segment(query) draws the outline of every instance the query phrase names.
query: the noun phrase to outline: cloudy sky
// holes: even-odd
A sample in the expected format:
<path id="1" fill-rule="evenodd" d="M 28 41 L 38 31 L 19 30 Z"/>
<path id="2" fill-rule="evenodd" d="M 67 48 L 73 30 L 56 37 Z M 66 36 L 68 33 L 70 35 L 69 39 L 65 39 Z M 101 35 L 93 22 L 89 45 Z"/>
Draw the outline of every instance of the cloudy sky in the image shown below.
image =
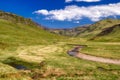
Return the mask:
<path id="1" fill-rule="evenodd" d="M 91 24 L 97 21 L 107 18 L 115 18 L 120 19 L 120 1 L 118 0 L 0 0 L 0 10 L 6 11 L 7 12 L 11 12 L 22 16 L 28 18 L 30 18 L 39 23 L 47 27 L 52 28 L 70 28 L 78 26 L 87 24 Z"/>

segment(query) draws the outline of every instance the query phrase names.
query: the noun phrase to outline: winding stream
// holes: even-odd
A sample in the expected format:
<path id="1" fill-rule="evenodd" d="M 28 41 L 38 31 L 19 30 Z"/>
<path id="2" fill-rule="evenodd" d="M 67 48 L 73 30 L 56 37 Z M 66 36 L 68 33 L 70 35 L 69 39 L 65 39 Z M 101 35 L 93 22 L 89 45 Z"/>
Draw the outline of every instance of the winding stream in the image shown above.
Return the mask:
<path id="1" fill-rule="evenodd" d="M 74 57 L 86 60 L 92 61 L 105 63 L 112 64 L 120 65 L 120 60 L 107 58 L 99 57 L 94 56 L 85 54 L 78 51 L 81 49 L 87 46 L 82 45 L 78 45 L 76 46 L 71 50 L 67 52 L 70 56 L 74 56 Z"/>

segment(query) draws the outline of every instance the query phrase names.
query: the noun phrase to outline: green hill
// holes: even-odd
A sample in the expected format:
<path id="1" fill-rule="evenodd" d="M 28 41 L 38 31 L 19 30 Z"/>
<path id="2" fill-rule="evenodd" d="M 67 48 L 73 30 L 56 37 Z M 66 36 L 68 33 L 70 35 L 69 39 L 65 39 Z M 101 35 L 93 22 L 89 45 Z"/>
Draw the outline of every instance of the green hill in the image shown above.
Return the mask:
<path id="1" fill-rule="evenodd" d="M 4 12 L 0 11 L 0 46 L 1 46 L 5 45 L 3 46 L 16 45 L 23 45 L 28 44 L 26 45 L 35 44 L 50 44 L 58 41 L 64 39 L 64 37 L 54 34 L 51 33 L 45 30 L 39 25 L 32 21 L 32 20 L 21 17 L 14 14 Z"/>
<path id="2" fill-rule="evenodd" d="M 98 41 L 120 41 L 120 36 L 119 31 L 120 33 L 120 24 L 116 24 L 118 25 L 115 25 L 111 27 L 106 28 L 101 32 L 93 38 L 93 40 Z"/>
<path id="3" fill-rule="evenodd" d="M 95 38 L 99 41 L 97 37 L 100 35 L 98 34 L 104 33 L 102 32 L 106 33 L 106 34 L 99 36 L 101 37 L 101 38 L 100 42 L 101 41 L 116 41 L 120 41 L 120 40 L 119 36 L 118 38 L 119 34 L 120 29 L 118 27 L 117 29 L 119 30 L 112 30 L 110 33 L 110 35 L 108 31 L 107 33 L 107 31 L 106 29 L 110 29 L 112 26 L 114 28 L 115 25 L 120 24 L 120 20 L 114 19 L 104 19 L 106 20 L 102 20 L 96 23 L 91 25 L 88 27 L 83 31 L 81 32 L 83 33 L 78 34 L 77 38 L 78 37 L 87 38 L 87 39 L 94 40 L 94 38 Z M 105 40 L 102 40 L 103 38 L 102 37 L 103 35 L 105 39 L 105 36 L 106 38 L 106 40 L 104 39 Z M 108 33 L 109 34 L 109 39 L 108 37 Z M 114 35 L 117 34 L 118 34 L 118 35 Z"/>
<path id="4" fill-rule="evenodd" d="M 23 16 L 19 16 L 15 14 L 7 12 L 1 11 L 0 12 L 0 19 L 8 20 L 9 21 L 15 23 L 20 23 L 31 26 L 38 26 L 42 28 L 41 26 L 40 26 L 36 23 L 31 20 L 32 19 L 21 17 Z"/>
<path id="5" fill-rule="evenodd" d="M 120 29 L 118 28 L 116 29 L 117 28 L 113 26 L 117 26 L 115 25 L 120 24 L 120 20 L 118 19 L 104 19 L 106 20 L 102 20 L 90 25 L 86 25 L 73 28 L 69 29 L 48 29 L 50 32 L 61 35 L 73 37 L 82 38 L 86 38 L 88 40 L 103 41 L 120 41 L 119 33 Z M 111 30 L 112 31 L 108 32 L 109 29 L 111 29 L 111 27 L 114 27 L 112 28 L 116 30 Z M 99 35 L 101 36 L 98 35 L 102 33 L 107 33 L 103 35 Z"/>

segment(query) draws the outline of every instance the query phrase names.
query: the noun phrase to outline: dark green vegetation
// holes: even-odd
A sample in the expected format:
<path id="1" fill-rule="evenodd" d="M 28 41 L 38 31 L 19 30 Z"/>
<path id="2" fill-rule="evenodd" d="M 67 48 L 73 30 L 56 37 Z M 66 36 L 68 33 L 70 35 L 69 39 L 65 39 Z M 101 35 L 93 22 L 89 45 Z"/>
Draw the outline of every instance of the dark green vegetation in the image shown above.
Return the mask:
<path id="1" fill-rule="evenodd" d="M 73 46 L 67 44 L 76 44 L 87 45 L 89 46 L 85 48 L 81 51 L 83 52 L 92 55 L 118 59 L 120 58 L 120 49 L 119 36 L 118 31 L 119 33 L 119 25 L 117 25 L 120 21 L 118 20 L 112 20 L 110 19 L 101 21 L 96 23 L 97 24 L 90 25 L 91 27 L 86 26 L 88 27 L 77 28 L 76 27 L 77 31 L 76 37 L 67 37 L 51 33 L 45 30 L 44 29 L 44 28 L 30 20 L 31 19 L 26 19 L 10 13 L 0 12 L 0 80 L 119 80 L 120 78 L 120 65 L 106 64 L 102 63 L 83 60 L 72 57 L 65 53 L 69 50 L 73 48 Z M 118 42 L 109 42 L 110 43 L 104 42 L 97 42 L 103 40 L 102 39 L 102 38 L 106 39 L 107 35 L 111 40 L 114 35 L 114 39 L 116 37 L 119 37 L 114 40 Z M 22 70 L 18 70 L 17 66 L 18 67 L 22 67 L 24 69 Z M 86 41 L 89 39 L 93 39 L 91 38 L 95 38 L 91 41 Z M 97 28 L 97 26 L 102 28 L 101 29 Z M 69 32 L 73 35 L 75 33 Z M 109 20 L 111 21 L 113 22 L 109 22 Z M 76 29 L 75 31 L 72 32 L 76 32 Z M 79 38 L 82 37 L 84 38 Z"/>

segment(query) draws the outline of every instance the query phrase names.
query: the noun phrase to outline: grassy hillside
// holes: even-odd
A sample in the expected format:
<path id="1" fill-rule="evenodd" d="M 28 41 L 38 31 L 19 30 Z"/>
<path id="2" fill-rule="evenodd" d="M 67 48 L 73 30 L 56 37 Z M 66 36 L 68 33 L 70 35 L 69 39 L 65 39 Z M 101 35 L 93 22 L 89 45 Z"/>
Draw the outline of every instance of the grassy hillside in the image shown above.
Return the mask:
<path id="1" fill-rule="evenodd" d="M 13 14 L 8 12 L 0 11 L 0 19 L 9 20 L 11 22 L 16 23 L 20 23 L 31 26 L 40 26 L 38 27 L 42 28 L 40 25 L 32 21 L 31 19 L 22 17 L 23 16 L 19 16 L 15 14 Z"/>
<path id="2" fill-rule="evenodd" d="M 8 20 L 2 18 L 1 20 L 0 18 L 0 45 L 7 45 L 5 46 L 13 45 L 17 45 L 32 44 L 46 44 L 53 43 L 62 39 L 63 37 L 64 39 L 64 37 L 56 35 L 57 34 L 53 34 L 42 29 L 40 28 L 42 27 L 40 27 L 35 24 L 30 25 L 30 24 L 24 24 L 24 22 L 17 22 L 11 21 L 11 19 L 10 17 L 10 21 L 8 17 Z M 9 16 L 11 17 L 11 15 Z M 29 22 L 31 23 L 31 21 Z M 34 23 L 33 21 L 32 23 Z"/>
<path id="3" fill-rule="evenodd" d="M 14 59 L 14 62 L 16 58 L 16 57 L 21 59 L 19 61 L 15 61 L 18 63 L 20 62 L 28 65 L 32 65 L 36 64 L 36 62 L 41 62 L 42 59 L 41 59 L 35 62 L 29 62 L 29 60 L 33 60 L 34 61 L 34 58 L 37 58 L 32 56 L 31 57 L 30 59 L 29 56 L 22 55 L 28 60 L 28 61 L 26 61 L 22 58 L 24 57 L 18 56 L 18 53 L 20 53 L 15 51 L 18 49 L 19 49 L 19 47 L 25 46 L 26 49 L 29 46 L 39 45 L 43 45 L 45 46 L 54 44 L 58 42 L 64 41 L 69 39 L 59 35 L 53 34 L 47 31 L 41 26 L 32 21 L 32 20 L 21 17 L 11 13 L 7 13 L 2 11 L 0 11 L 0 80 L 31 80 L 31 78 L 30 77 L 26 75 L 25 76 L 22 74 L 27 74 L 23 71 L 24 72 L 19 72 L 14 68 L 6 64 L 8 63 L 12 60 L 10 59 Z M 31 49 L 32 51 L 32 48 Z M 21 60 L 23 61 L 20 61 Z"/>
<path id="4" fill-rule="evenodd" d="M 98 35 L 105 29 L 111 27 L 115 25 L 120 24 L 120 20 L 114 19 L 104 19 L 106 20 L 102 20 L 94 24 L 93 24 L 90 26 L 80 34 L 79 33 L 79 37 L 83 37 L 86 38 L 91 39 Z M 109 40 L 114 38 L 113 37 L 111 34 L 111 37 L 109 37 Z M 115 32 L 116 33 L 119 31 Z M 112 32 L 110 33 L 112 34 Z M 102 35 L 101 34 L 101 36 L 102 36 Z M 107 35 L 106 34 L 106 36 L 107 36 Z M 116 36 L 117 38 L 117 35 Z M 115 36 L 114 35 L 114 37 L 115 37 Z"/>
<path id="5" fill-rule="evenodd" d="M 103 41 L 107 41 L 111 42 L 109 41 L 115 41 L 113 42 L 118 41 L 116 42 L 120 41 L 119 34 L 119 29 L 120 31 L 119 27 L 115 28 L 117 27 L 114 28 L 114 26 L 117 26 L 115 25 L 120 24 L 120 20 L 116 19 L 107 19 L 99 21 L 94 24 L 90 25 L 86 25 L 82 26 L 69 29 L 50 29 L 49 31 L 53 33 L 55 33 L 61 35 L 75 37 L 82 38 L 86 38 L 88 40 Z M 105 29 L 110 29 L 112 27 L 115 29 L 113 30 L 110 32 L 109 32 Z M 101 35 L 100 35 L 102 32 L 103 34 L 103 32 L 107 34 Z M 119 35 L 116 35 L 117 34 Z"/>
<path id="6" fill-rule="evenodd" d="M 120 33 L 119 35 L 120 29 L 120 24 L 116 24 L 118 25 L 115 25 L 111 27 L 105 28 L 102 32 L 97 35 L 95 35 L 97 36 L 93 38 L 93 40 L 98 41 L 110 41 L 114 42 L 112 41 L 116 42 L 115 41 L 119 42 L 120 40 Z"/>

